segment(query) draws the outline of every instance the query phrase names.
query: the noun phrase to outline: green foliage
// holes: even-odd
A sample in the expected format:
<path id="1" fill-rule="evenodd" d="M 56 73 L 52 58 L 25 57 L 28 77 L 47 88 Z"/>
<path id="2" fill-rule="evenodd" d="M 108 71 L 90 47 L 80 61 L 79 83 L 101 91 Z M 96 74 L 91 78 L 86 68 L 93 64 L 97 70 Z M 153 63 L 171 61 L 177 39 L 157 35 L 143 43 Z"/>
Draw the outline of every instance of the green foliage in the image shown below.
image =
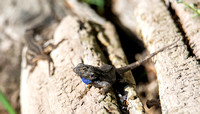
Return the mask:
<path id="1" fill-rule="evenodd" d="M 1 91 L 0 92 L 0 102 L 6 109 L 9 113 L 10 114 L 16 114 L 16 113 L 10 104 Z"/>
<path id="2" fill-rule="evenodd" d="M 86 3 L 90 5 L 93 5 L 97 7 L 97 11 L 101 13 L 105 12 L 104 11 L 105 0 L 81 0 L 81 1 Z"/>
<path id="3" fill-rule="evenodd" d="M 185 5 L 186 7 L 190 9 L 195 13 L 197 14 L 192 17 L 200 16 L 200 9 L 196 9 L 194 6 L 194 4 L 188 4 L 183 0 L 175 0 L 178 2 L 176 3 L 181 3 Z"/>

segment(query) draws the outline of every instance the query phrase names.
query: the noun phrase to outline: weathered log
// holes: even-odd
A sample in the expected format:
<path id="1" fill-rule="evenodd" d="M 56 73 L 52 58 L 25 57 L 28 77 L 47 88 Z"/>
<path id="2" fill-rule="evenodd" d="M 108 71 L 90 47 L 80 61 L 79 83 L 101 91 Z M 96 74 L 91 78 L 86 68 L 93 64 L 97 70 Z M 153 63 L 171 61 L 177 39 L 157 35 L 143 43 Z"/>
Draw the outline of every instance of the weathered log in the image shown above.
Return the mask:
<path id="1" fill-rule="evenodd" d="M 96 38 L 97 37 L 102 41 L 103 45 L 107 46 L 108 52 L 111 59 L 112 63 L 118 67 L 126 64 L 126 59 L 120 47 L 119 41 L 115 35 L 114 29 L 109 23 L 105 23 L 105 34 L 103 31 L 99 31 L 99 33 L 95 33 L 91 34 L 95 26 L 83 21 L 81 25 L 78 19 L 69 16 L 64 19 L 59 26 L 56 31 L 54 35 L 54 42 L 58 42 L 65 38 L 65 41 L 56 49 L 50 54 L 54 62 L 55 68 L 55 74 L 51 77 L 48 76 L 48 67 L 47 63 L 44 65 L 45 61 L 39 61 L 38 65 L 32 73 L 28 73 L 30 69 L 25 67 L 25 62 L 24 62 L 21 79 L 22 79 L 21 88 L 21 94 L 22 112 L 25 113 L 31 112 L 36 113 L 40 113 L 44 112 L 48 113 L 52 112 L 59 113 L 77 113 L 81 112 L 90 113 L 110 113 L 108 112 L 116 113 L 120 113 L 120 110 L 117 104 L 116 99 L 113 93 L 109 93 L 105 96 L 98 93 L 99 89 L 92 87 L 88 93 L 80 101 L 78 98 L 83 91 L 85 87 L 80 78 L 73 73 L 73 67 L 82 61 L 86 64 L 96 65 L 101 65 L 107 61 L 97 43 Z M 142 113 L 143 111 L 142 105 L 134 90 L 134 88 L 130 86 L 127 91 L 129 91 L 128 98 L 129 106 L 129 110 L 133 112 L 138 112 Z M 129 72 L 125 75 L 133 84 L 135 83 Z M 87 30 L 81 30 L 79 26 L 84 26 Z M 107 35 L 107 39 L 103 38 L 104 35 Z"/>
<path id="2" fill-rule="evenodd" d="M 199 101 L 199 75 L 200 75 L 198 62 L 195 57 L 190 57 L 186 46 L 181 40 L 177 46 L 172 47 L 159 54 L 155 57 L 153 59 L 157 73 L 158 80 L 159 86 L 159 92 L 162 110 L 162 113 L 198 113 L 200 108 Z M 125 4 L 129 4 L 128 6 L 122 6 L 114 8 L 118 15 L 127 15 L 126 19 L 128 19 L 129 15 L 123 13 L 126 12 L 121 10 L 131 9 L 129 7 L 135 10 L 130 13 L 131 17 L 135 17 L 137 27 L 133 27 L 126 24 L 123 24 L 128 28 L 134 31 L 138 31 L 139 35 L 141 35 L 144 42 L 150 52 L 153 52 L 167 44 L 179 38 L 183 39 L 181 35 L 178 31 L 177 27 L 176 27 L 172 18 L 164 3 L 159 0 L 143 1 L 145 0 L 139 1 L 134 1 L 138 4 L 130 4 L 135 2 L 127 0 Z M 128 21 L 122 18 L 121 19 L 122 24 Z"/>
<path id="3" fill-rule="evenodd" d="M 194 53 L 194 55 L 198 58 L 196 59 L 200 59 L 200 38 L 199 40 L 200 35 L 199 28 L 200 30 L 199 16 L 194 17 L 194 15 L 196 15 L 192 10 L 188 8 L 183 4 L 179 3 L 179 4 L 175 2 L 171 2 L 171 4 L 176 13 L 176 15 L 180 18 L 180 22 L 185 33 L 188 41 L 189 41 L 190 48 L 192 49 L 192 53 Z M 195 7 L 198 7 L 200 4 L 200 2 L 196 0 L 184 0 L 186 3 L 191 4 L 195 4 Z"/>
<path id="4" fill-rule="evenodd" d="M 10 102 L 13 107 L 16 111 L 18 113 L 20 113 L 19 92 L 20 79 L 21 59 L 21 52 L 24 45 L 24 41 L 23 37 L 24 31 L 27 28 L 42 22 L 42 21 L 48 17 L 52 17 L 53 18 L 54 13 L 58 14 L 57 15 L 57 17 L 61 18 L 67 14 L 68 12 L 67 8 L 65 6 L 64 1 L 56 1 L 44 0 L 40 1 L 38 0 L 34 1 L 28 0 L 12 0 L 8 1 L 2 1 L 0 5 L 0 13 L 1 11 L 0 18 L 0 56 L 1 61 L 0 64 L 0 86 L 1 90 Z M 3 113 L 7 112 L 4 107 L 0 104 L 0 113 Z M 56 19 L 51 19 L 55 21 L 56 21 Z M 56 11 L 53 9 L 55 7 Z M 53 14 L 52 12 L 53 10 L 54 12 Z"/>
<path id="5" fill-rule="evenodd" d="M 98 93 L 99 89 L 92 87 L 89 92 L 80 101 L 78 98 L 83 91 L 85 86 L 81 81 L 79 77 L 75 75 L 72 69 L 81 61 L 87 64 L 98 66 L 109 61 L 116 67 L 126 66 L 127 62 L 126 58 L 122 50 L 117 36 L 113 26 L 97 15 L 97 17 L 95 16 L 96 14 L 89 13 L 89 19 L 87 13 L 91 11 L 86 11 L 86 14 L 79 15 L 72 9 L 82 4 L 77 5 L 69 4 L 70 2 L 68 4 L 73 12 L 79 16 L 77 17 L 68 17 L 63 20 L 57 29 L 54 35 L 54 40 L 51 42 L 57 43 L 63 39 L 66 40 L 57 47 L 51 54 L 51 57 L 54 63 L 55 69 L 55 74 L 51 77 L 49 77 L 48 72 L 48 68 L 47 61 L 39 61 L 37 66 L 32 73 L 29 73 L 30 67 L 26 67 L 26 62 L 24 60 L 22 66 L 21 85 L 21 93 L 22 113 L 43 113 L 41 112 L 50 113 L 77 113 L 81 112 L 90 113 L 121 113 L 120 108 L 117 103 L 115 95 L 112 91 L 105 96 Z M 130 72 L 127 72 L 124 77 L 132 83 L 132 86 L 127 86 L 126 90 L 124 90 L 128 92 L 128 100 L 127 98 L 129 112 L 136 113 L 143 113 L 144 111 L 143 106 L 135 90 L 135 82 Z M 109 60 L 106 59 L 99 45 L 106 47 L 108 55 Z M 24 57 L 22 60 L 26 59 Z M 88 9 L 85 5 L 86 9 Z"/>

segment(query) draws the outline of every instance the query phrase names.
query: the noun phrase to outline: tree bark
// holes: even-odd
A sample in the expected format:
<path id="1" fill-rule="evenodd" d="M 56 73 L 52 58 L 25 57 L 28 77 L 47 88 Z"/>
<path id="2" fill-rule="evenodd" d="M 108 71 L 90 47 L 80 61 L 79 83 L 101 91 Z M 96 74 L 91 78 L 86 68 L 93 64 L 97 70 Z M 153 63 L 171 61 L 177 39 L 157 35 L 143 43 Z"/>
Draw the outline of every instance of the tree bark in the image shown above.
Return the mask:
<path id="1" fill-rule="evenodd" d="M 0 61 L 1 59 L 0 66 L 0 88 L 17 113 L 20 113 L 19 95 L 20 91 L 19 87 L 20 85 L 21 55 L 22 49 L 24 45 L 24 41 L 23 36 L 25 29 L 42 22 L 45 19 L 52 16 L 53 18 L 53 14 L 52 11 L 56 13 L 59 18 L 67 14 L 68 10 L 63 6 L 64 4 L 59 1 L 41 0 L 43 1 L 37 0 L 33 1 L 21 0 L 15 1 L 17 0 L 12 0 L 8 1 L 1 1 L 0 8 L 0 32 L 1 30 L 0 37 Z M 6 113 L 5 106 L 4 108 L 1 104 L 0 107 L 0 113 Z M 53 7 L 60 11 L 53 11 L 55 9 L 51 8 Z"/>
<path id="2" fill-rule="evenodd" d="M 116 67 L 126 66 L 127 62 L 126 58 L 123 52 L 117 35 L 112 24 L 108 22 L 101 18 L 85 5 L 83 5 L 76 1 L 68 1 L 68 5 L 73 13 L 73 16 L 68 16 L 62 20 L 60 24 L 57 28 L 54 34 L 54 38 L 51 42 L 56 44 L 63 39 L 66 39 L 56 49 L 51 52 L 51 57 L 54 63 L 55 69 L 55 74 L 51 77 L 49 77 L 48 72 L 48 65 L 47 61 L 39 61 L 37 66 L 32 73 L 28 73 L 32 66 L 27 67 L 25 59 L 25 55 L 26 49 L 23 51 L 21 81 L 21 99 L 22 113 L 80 113 L 121 113 L 121 110 L 116 98 L 115 94 L 111 90 L 108 94 L 104 95 L 99 94 L 99 89 L 92 87 L 86 95 L 82 99 L 78 99 L 78 98 L 84 90 L 86 86 L 77 75 L 73 72 L 73 68 L 79 63 L 83 62 L 83 63 L 92 65 L 99 66 L 108 62 L 109 61 Z M 135 82 L 131 73 L 127 72 L 124 76 L 125 80 L 129 80 L 132 84 L 132 86 L 127 86 L 125 90 L 128 92 L 128 96 L 127 100 L 128 104 L 128 109 L 130 113 L 144 113 L 144 109 L 142 104 L 135 90 Z M 80 13 L 81 9 L 80 10 L 81 5 L 85 13 Z M 106 47 L 107 52 L 103 51 L 102 47 Z M 107 57 L 102 53 L 108 53 Z"/>
<path id="3" fill-rule="evenodd" d="M 185 33 L 188 41 L 189 41 L 190 48 L 192 49 L 192 53 L 194 53 L 195 57 L 198 59 L 200 59 L 200 38 L 199 40 L 200 35 L 199 28 L 200 30 L 199 16 L 194 17 L 194 15 L 196 15 L 193 11 L 185 6 L 186 5 L 180 4 L 174 2 L 170 4 L 172 5 L 172 6 L 175 11 L 177 16 L 180 18 L 180 22 Z M 186 3 L 191 4 L 195 4 L 197 8 L 200 4 L 200 2 L 195 0 L 184 0 Z"/>
<path id="4" fill-rule="evenodd" d="M 195 57 L 190 56 L 188 51 L 187 46 L 183 41 L 179 41 L 177 45 L 169 48 L 155 56 L 153 59 L 157 73 L 157 75 L 159 86 L 159 92 L 162 110 L 162 113 L 198 113 L 200 108 L 199 95 L 199 88 L 198 90 L 200 84 L 199 79 L 200 72 L 199 71 L 199 66 L 198 62 Z M 121 17 L 121 21 L 125 26 L 133 31 L 137 31 L 138 35 L 140 35 L 145 44 L 151 53 L 162 47 L 180 38 L 183 40 L 183 36 L 178 32 L 178 28 L 176 27 L 174 22 L 169 12 L 163 2 L 159 0 L 155 0 L 147 1 L 143 0 L 141 1 L 137 1 L 137 4 L 130 4 L 135 2 L 127 0 L 125 4 L 129 4 L 128 6 L 124 7 L 123 6 L 117 7 L 114 6 L 117 15 L 121 15 L 124 16 L 122 10 L 118 9 L 120 8 L 124 10 L 131 8 L 135 10 L 130 14 L 130 18 L 135 16 L 136 27 L 133 27 L 126 24 L 127 20 Z M 191 23 L 188 21 L 183 21 L 183 26 L 187 26 L 184 30 L 188 29 L 186 33 L 189 37 L 193 37 L 193 36 L 188 26 L 193 26 L 187 23 Z M 189 19 L 183 15 L 189 15 L 186 13 L 178 13 L 178 15 L 182 15 L 181 20 L 185 20 Z M 197 45 L 198 40 L 192 40 L 195 42 L 190 41 L 191 47 L 194 47 L 194 45 L 198 46 Z M 191 24 L 192 23 L 198 26 L 198 22 L 192 20 Z M 184 9 L 177 9 L 177 12 L 182 12 Z M 199 28 L 194 26 L 194 32 Z M 199 48 L 194 49 L 194 53 L 197 54 L 196 52 Z M 179 6 L 177 4 L 173 3 L 172 6 Z M 117 5 L 115 6 L 119 6 L 118 1 L 115 1 Z M 129 20 L 128 16 L 125 18 Z M 133 21 L 132 19 L 128 21 Z M 196 42 L 196 44 L 193 43 Z"/>

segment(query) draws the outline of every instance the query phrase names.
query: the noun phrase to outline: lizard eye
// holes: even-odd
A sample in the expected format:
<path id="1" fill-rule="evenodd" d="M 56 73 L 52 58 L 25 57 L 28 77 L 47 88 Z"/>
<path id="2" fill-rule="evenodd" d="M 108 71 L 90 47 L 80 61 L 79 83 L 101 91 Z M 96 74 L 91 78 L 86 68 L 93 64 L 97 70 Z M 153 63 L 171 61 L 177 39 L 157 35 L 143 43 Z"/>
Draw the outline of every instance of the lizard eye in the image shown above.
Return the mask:
<path id="1" fill-rule="evenodd" d="M 87 67 L 83 67 L 80 69 L 86 71 L 87 69 Z"/>

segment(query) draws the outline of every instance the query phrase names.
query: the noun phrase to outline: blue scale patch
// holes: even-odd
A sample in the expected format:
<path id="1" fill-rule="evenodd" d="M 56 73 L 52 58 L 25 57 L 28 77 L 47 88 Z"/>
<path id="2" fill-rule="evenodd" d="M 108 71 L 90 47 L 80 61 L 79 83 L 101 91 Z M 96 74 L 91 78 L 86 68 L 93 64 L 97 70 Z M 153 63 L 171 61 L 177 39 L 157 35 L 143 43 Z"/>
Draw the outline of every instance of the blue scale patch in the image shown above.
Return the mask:
<path id="1" fill-rule="evenodd" d="M 92 82 L 90 80 L 83 78 L 80 79 L 86 84 L 90 84 Z"/>

